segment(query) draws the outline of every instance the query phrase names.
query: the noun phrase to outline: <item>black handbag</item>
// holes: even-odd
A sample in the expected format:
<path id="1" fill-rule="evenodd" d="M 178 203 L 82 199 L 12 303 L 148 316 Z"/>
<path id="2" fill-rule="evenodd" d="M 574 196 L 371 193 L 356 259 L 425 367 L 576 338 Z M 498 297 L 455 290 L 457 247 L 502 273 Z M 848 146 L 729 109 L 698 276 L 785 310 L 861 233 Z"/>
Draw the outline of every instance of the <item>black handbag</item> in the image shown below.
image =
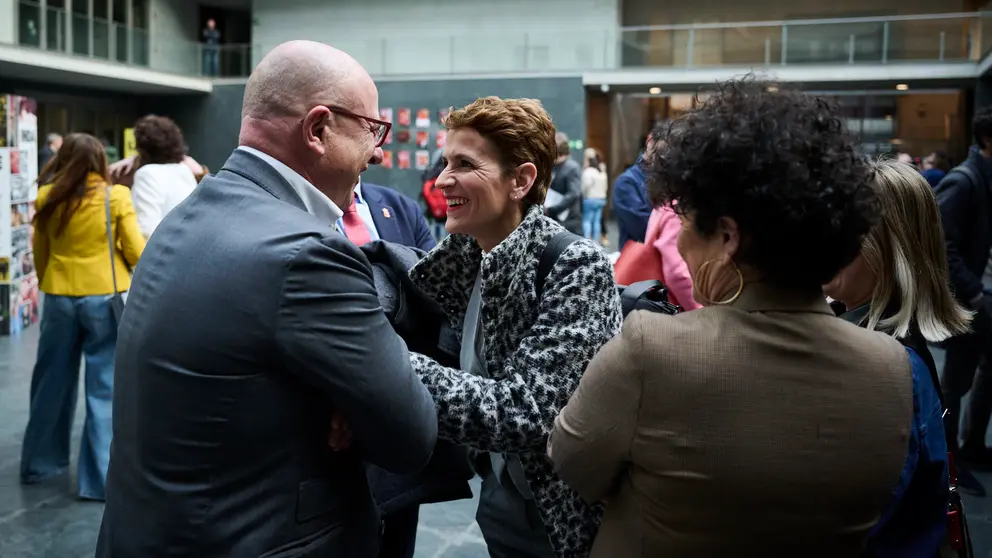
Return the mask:
<path id="1" fill-rule="evenodd" d="M 123 295 L 117 288 L 115 259 L 114 238 L 112 230 L 111 201 L 110 203 L 112 185 L 106 188 L 105 204 L 106 224 L 110 261 L 110 265 L 113 285 L 113 293 L 110 300 L 112 313 L 117 324 L 119 325 L 124 310 L 125 302 Z"/>

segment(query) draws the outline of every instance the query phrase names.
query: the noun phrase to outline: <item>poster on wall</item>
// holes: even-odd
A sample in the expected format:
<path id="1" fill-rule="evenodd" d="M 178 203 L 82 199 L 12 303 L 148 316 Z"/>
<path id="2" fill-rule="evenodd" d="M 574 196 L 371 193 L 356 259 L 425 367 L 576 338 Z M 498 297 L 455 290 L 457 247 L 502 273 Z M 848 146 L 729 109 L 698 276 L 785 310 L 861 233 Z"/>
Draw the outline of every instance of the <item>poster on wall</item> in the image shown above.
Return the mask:
<path id="1" fill-rule="evenodd" d="M 393 112 L 392 108 L 381 108 L 379 112 L 380 119 L 391 124 L 393 123 Z M 384 144 L 391 144 L 393 140 L 392 136 L 393 134 L 392 127 L 391 127 L 384 141 Z"/>
<path id="2" fill-rule="evenodd" d="M 389 169 L 393 168 L 393 151 L 384 150 L 383 153 L 383 159 L 381 164 L 383 168 Z"/>
<path id="3" fill-rule="evenodd" d="M 398 108 L 397 123 L 400 126 L 410 126 L 411 120 L 411 109 L 407 108 Z"/>
<path id="4" fill-rule="evenodd" d="M 440 149 L 444 148 L 446 144 L 446 130 L 438 130 L 436 133 L 436 148 Z"/>
<path id="5" fill-rule="evenodd" d="M 429 128 L 431 125 L 431 118 L 430 120 L 431 111 L 426 108 L 422 108 L 417 111 L 416 121 L 415 124 L 417 128 Z"/>
<path id="6" fill-rule="evenodd" d="M 397 152 L 397 167 L 400 169 L 409 169 L 411 161 L 410 160 L 410 151 L 403 150 Z"/>
<path id="7" fill-rule="evenodd" d="M 24 202 L 26 203 L 14 204 L 11 205 L 11 227 L 14 228 L 31 224 L 35 213 L 35 202 Z"/>
<path id="8" fill-rule="evenodd" d="M 11 218 L 10 214 L 11 208 L 11 189 L 12 185 L 11 162 L 11 148 L 0 148 L 0 257 L 10 258 L 11 254 Z"/>
<path id="9" fill-rule="evenodd" d="M 9 321 L 10 323 L 9 330 L 11 334 L 19 333 L 39 320 L 39 291 L 37 278 L 34 274 L 11 286 L 10 291 Z"/>
<path id="10" fill-rule="evenodd" d="M 136 140 L 134 134 L 134 128 L 125 128 L 123 131 L 123 144 L 122 157 L 127 158 L 137 156 Z"/>
<path id="11" fill-rule="evenodd" d="M 418 170 L 426 170 L 429 164 L 430 158 L 430 152 L 426 150 L 418 150 L 415 155 L 415 168 Z"/>
<path id="12" fill-rule="evenodd" d="M 38 283 L 33 257 L 33 246 L 35 203 L 37 198 L 38 144 L 37 103 L 32 98 L 3 95 L 2 99 L 4 132 L 7 147 L 0 148 L 0 280 L 7 282 L 0 290 L 0 332 L 5 335 L 19 332 L 38 321 Z"/>
<path id="13" fill-rule="evenodd" d="M 424 130 L 419 130 L 416 134 L 416 144 L 418 148 L 423 149 L 428 148 L 429 144 L 429 132 Z"/>
<path id="14" fill-rule="evenodd" d="M 29 225 L 25 225 L 11 230 L 11 244 L 12 248 L 11 263 L 11 280 L 15 282 L 23 277 L 33 274 L 35 270 L 33 262 L 32 246 L 33 236 L 33 227 Z"/>
<path id="15" fill-rule="evenodd" d="M 0 95 L 0 148 L 9 147 L 12 142 L 10 137 L 8 137 L 10 128 L 8 122 L 8 96 L 4 95 Z"/>
<path id="16" fill-rule="evenodd" d="M 25 97 L 11 97 L 15 100 L 14 104 L 17 108 L 17 138 L 16 145 L 20 150 L 20 174 L 24 182 L 28 184 L 29 191 L 26 199 L 33 201 L 37 196 L 37 188 L 36 181 L 38 174 L 38 143 L 37 104 L 35 100 Z"/>

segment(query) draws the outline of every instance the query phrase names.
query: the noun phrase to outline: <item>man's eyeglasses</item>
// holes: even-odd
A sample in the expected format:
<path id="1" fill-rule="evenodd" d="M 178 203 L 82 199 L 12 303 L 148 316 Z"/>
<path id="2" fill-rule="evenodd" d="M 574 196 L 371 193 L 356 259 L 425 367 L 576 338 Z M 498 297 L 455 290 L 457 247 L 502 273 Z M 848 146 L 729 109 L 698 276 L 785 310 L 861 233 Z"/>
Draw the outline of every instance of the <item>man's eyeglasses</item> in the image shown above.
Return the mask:
<path id="1" fill-rule="evenodd" d="M 381 147 L 384 143 L 386 138 L 391 128 L 391 123 L 381 120 L 357 114 L 337 106 L 329 105 L 322 105 L 333 113 L 364 121 L 369 124 L 369 129 L 373 134 L 375 138 L 375 147 Z"/>

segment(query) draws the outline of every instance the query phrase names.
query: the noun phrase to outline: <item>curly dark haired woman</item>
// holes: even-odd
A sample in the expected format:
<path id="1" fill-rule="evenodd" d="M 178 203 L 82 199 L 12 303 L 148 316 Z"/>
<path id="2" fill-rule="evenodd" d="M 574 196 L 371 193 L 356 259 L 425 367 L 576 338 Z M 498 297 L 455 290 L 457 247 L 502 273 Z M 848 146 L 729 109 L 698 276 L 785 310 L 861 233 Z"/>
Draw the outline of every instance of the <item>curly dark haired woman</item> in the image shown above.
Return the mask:
<path id="1" fill-rule="evenodd" d="M 185 157 L 185 146 L 181 129 L 170 119 L 162 116 L 148 115 L 138 120 L 135 126 L 135 142 L 142 165 L 134 174 L 132 194 L 140 228 L 145 237 L 149 237 L 168 212 L 186 198 L 198 184 L 191 168 L 183 162 Z"/>
<path id="2" fill-rule="evenodd" d="M 893 338 L 835 319 L 819 287 L 855 258 L 879 211 L 868 167 L 826 100 L 748 79 L 726 83 L 699 107 L 672 123 L 664 149 L 654 153 L 651 174 L 655 204 L 671 203 L 684 221 L 678 244 L 694 282 L 694 297 L 704 308 L 675 316 L 638 312 L 628 316 L 621 333 L 594 357 L 573 397 L 557 419 L 549 450 L 559 475 L 587 500 L 607 502 L 607 511 L 592 552 L 593 557 L 672 556 L 753 556 L 856 557 L 891 496 L 905 461 L 908 431 L 913 419 L 913 385 L 908 352 Z"/>

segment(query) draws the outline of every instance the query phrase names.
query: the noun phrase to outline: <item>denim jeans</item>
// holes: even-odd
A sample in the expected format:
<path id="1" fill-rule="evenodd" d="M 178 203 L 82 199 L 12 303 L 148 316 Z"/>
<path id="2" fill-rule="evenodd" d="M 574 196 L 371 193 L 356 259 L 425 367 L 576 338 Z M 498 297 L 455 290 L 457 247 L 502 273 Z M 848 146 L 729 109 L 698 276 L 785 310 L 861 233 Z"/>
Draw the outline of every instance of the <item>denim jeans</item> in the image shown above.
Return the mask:
<path id="1" fill-rule="evenodd" d="M 203 52 L 203 75 L 215 77 L 219 74 L 219 53 L 216 47 L 204 47 Z"/>
<path id="2" fill-rule="evenodd" d="M 78 479 L 79 497 L 103 501 L 112 433 L 113 370 L 118 327 L 112 313 L 109 295 L 79 297 L 46 295 L 43 304 L 37 358 L 33 373 L 30 391 L 30 414 L 22 448 L 21 477 L 23 483 L 39 482 L 64 473 L 69 465 L 70 439 L 76 404 L 81 356 L 85 361 L 85 386 L 86 414 L 78 463 Z"/>
<path id="3" fill-rule="evenodd" d="M 583 199 L 583 209 L 582 216 L 584 237 L 598 242 L 602 234 L 602 221 L 603 211 L 606 204 L 606 199 Z"/>

